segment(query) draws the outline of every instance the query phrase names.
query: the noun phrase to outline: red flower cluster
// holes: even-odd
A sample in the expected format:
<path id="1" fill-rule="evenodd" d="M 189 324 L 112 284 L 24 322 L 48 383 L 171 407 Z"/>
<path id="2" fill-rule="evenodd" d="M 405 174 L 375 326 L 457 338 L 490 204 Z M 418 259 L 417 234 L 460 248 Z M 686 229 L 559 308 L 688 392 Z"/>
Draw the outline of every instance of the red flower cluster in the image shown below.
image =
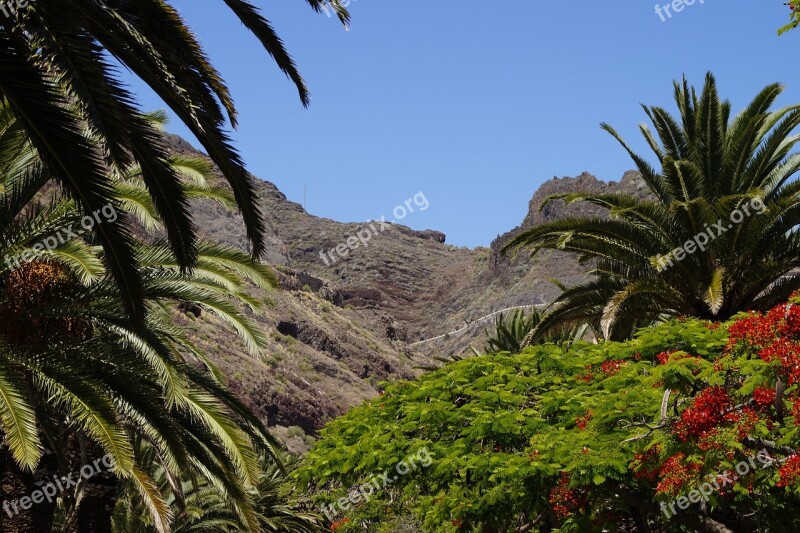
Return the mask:
<path id="1" fill-rule="evenodd" d="M 794 418 L 795 425 L 800 427 L 800 398 L 794 398 L 791 403 L 790 412 Z"/>
<path id="2" fill-rule="evenodd" d="M 789 457 L 780 469 L 780 479 L 776 486 L 780 487 L 787 487 L 797 482 L 800 477 L 800 455 L 795 454 Z"/>
<path id="3" fill-rule="evenodd" d="M 588 423 L 591 419 L 593 415 L 591 410 L 581 417 L 578 417 L 575 421 L 578 428 L 582 431 L 586 428 Z"/>
<path id="4" fill-rule="evenodd" d="M 800 343 L 784 339 L 780 339 L 758 352 L 761 359 L 769 363 L 780 359 L 781 367 L 781 373 L 786 379 L 789 386 L 800 382 Z"/>
<path id="5" fill-rule="evenodd" d="M 613 375 L 620 371 L 623 366 L 627 363 L 625 360 L 610 360 L 602 363 L 601 366 L 601 371 L 607 376 Z"/>
<path id="6" fill-rule="evenodd" d="M 775 337 L 775 324 L 762 315 L 754 313 L 733 323 L 729 328 L 729 335 L 728 350 L 741 343 L 753 347 L 766 347 Z"/>
<path id="7" fill-rule="evenodd" d="M 730 326 L 728 348 L 732 348 L 741 343 L 751 347 L 764 348 L 771 344 L 778 337 L 783 337 L 791 339 L 800 339 L 800 306 L 789 304 L 785 304 L 774 307 L 764 315 L 753 313 L 746 317 L 737 321 Z"/>
<path id="8" fill-rule="evenodd" d="M 670 356 L 674 353 L 678 351 L 679 350 L 672 350 L 668 351 L 665 351 L 660 353 L 655 356 L 657 360 L 660 365 L 664 365 L 668 363 Z"/>
<path id="9" fill-rule="evenodd" d="M 689 463 L 685 462 L 685 454 L 681 453 L 677 453 L 666 460 L 664 464 L 659 471 L 661 478 L 656 488 L 656 494 L 667 494 L 671 496 L 677 496 L 683 493 L 686 487 L 694 483 L 701 468 L 701 464 L 693 462 Z"/>
<path id="10" fill-rule="evenodd" d="M 758 387 L 753 393 L 753 399 L 756 404 L 758 408 L 765 409 L 771 407 L 775 402 L 776 396 L 776 392 L 774 388 L 766 387 Z"/>
<path id="11" fill-rule="evenodd" d="M 715 427 L 702 434 L 698 442 L 698 448 L 703 451 L 716 450 L 726 450 L 729 446 L 729 442 L 734 435 L 740 442 L 753 432 L 757 423 L 760 419 L 759 414 L 754 410 L 750 408 L 745 408 L 740 411 L 734 411 L 727 413 L 724 417 L 724 421 L 733 425 L 729 428 Z M 733 452 L 728 452 L 728 459 L 732 461 L 734 456 Z"/>
<path id="12" fill-rule="evenodd" d="M 562 472 L 561 477 L 557 485 L 551 491 L 549 501 L 552 506 L 554 513 L 561 518 L 565 518 L 580 510 L 585 504 L 584 498 L 580 496 L 576 490 L 569 488 L 570 478 L 568 472 Z"/>
<path id="13" fill-rule="evenodd" d="M 731 408 L 732 404 L 731 400 L 724 388 L 720 387 L 710 387 L 703 390 L 694 400 L 691 406 L 684 410 L 675 427 L 675 432 L 679 439 L 685 442 L 693 438 L 702 438 L 707 432 L 721 423 L 724 419 L 725 412 Z"/>
<path id="14" fill-rule="evenodd" d="M 640 480 L 655 481 L 658 477 L 660 468 L 658 464 L 661 449 L 659 445 L 655 445 L 643 453 L 636 453 L 630 466 L 634 472 L 635 477 Z"/>
<path id="15" fill-rule="evenodd" d="M 767 313 L 766 318 L 769 323 L 774 324 L 776 332 L 779 336 L 786 337 L 792 339 L 796 339 L 800 338 L 800 307 L 792 304 L 785 304 L 774 307 Z"/>

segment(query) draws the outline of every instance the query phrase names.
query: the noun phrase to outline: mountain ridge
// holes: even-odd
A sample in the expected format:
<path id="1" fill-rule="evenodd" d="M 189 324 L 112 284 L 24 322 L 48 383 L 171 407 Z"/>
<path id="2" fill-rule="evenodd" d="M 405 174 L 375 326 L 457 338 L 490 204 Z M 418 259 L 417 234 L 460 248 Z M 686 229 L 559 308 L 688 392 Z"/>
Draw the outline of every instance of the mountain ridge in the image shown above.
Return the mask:
<path id="1" fill-rule="evenodd" d="M 567 253 L 542 252 L 531 259 L 525 251 L 513 256 L 499 253 L 503 245 L 529 227 L 566 216 L 608 216 L 601 208 L 584 204 L 566 206 L 560 199 L 540 208 L 545 199 L 552 194 L 575 192 L 647 194 L 637 173 L 627 171 L 619 182 L 604 182 L 586 172 L 574 178 L 552 178 L 537 188 L 530 201 L 528 213 L 518 226 L 495 238 L 488 247 L 466 248 L 446 244 L 446 235 L 433 229 L 421 231 L 391 223 L 336 261 L 326 264 L 319 252 L 334 250 L 364 229 L 365 223 L 343 223 L 309 214 L 268 181 L 258 180 L 256 184 L 268 229 L 267 250 L 262 260 L 277 269 L 282 288 L 266 297 L 271 304 L 256 318 L 272 336 L 266 361 L 254 361 L 236 347 L 235 336 L 220 332 L 215 337 L 208 336 L 208 317 L 182 319 L 197 330 L 196 338 L 229 378 L 232 387 L 295 449 L 302 452 L 311 437 L 326 421 L 379 392 L 381 381 L 413 378 L 437 356 L 464 353 L 472 345 L 480 348 L 486 323 L 470 325 L 475 320 L 502 308 L 549 303 L 560 291 L 546 279 L 556 277 L 568 285 L 586 281 L 585 268 Z M 250 251 L 241 217 L 207 200 L 192 204 L 199 236 Z M 181 138 L 171 135 L 166 138 L 173 153 L 203 155 Z M 443 335 L 440 339 L 420 345 L 413 343 Z M 459 335 L 449 336 L 445 332 L 465 329 Z M 220 173 L 216 184 L 225 184 Z"/>

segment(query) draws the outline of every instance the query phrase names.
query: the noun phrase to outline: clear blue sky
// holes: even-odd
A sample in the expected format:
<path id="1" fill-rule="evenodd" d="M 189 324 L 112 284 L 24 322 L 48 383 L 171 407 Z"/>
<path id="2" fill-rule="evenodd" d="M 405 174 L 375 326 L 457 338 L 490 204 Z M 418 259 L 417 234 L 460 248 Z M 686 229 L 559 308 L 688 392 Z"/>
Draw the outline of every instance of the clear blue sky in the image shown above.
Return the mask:
<path id="1" fill-rule="evenodd" d="M 440 0 L 405 2 L 355 0 L 351 2 L 352 29 L 347 33 L 335 19 L 313 13 L 302 0 L 258 1 L 285 40 L 314 94 L 311 108 L 303 109 L 292 86 L 219 0 L 174 0 L 230 85 L 242 119 L 234 137 L 253 174 L 275 183 L 290 199 L 301 202 L 307 184 L 309 213 L 346 222 L 379 218 L 421 190 L 431 203 L 427 211 L 410 215 L 402 222 L 417 229 L 433 228 L 445 232 L 451 244 L 471 246 L 488 245 L 494 237 L 516 226 L 526 214 L 528 201 L 539 184 L 554 176 L 572 176 L 586 170 L 605 180 L 618 180 L 632 165 L 626 154 L 597 124 L 607 120 L 642 150 L 636 127 L 644 118 L 639 102 L 672 107 L 672 80 L 685 74 L 698 85 L 707 69 L 716 73 L 722 92 L 738 111 L 765 84 L 779 80 L 787 86 L 782 103 L 800 103 L 800 73 L 795 60 L 800 49 L 800 31 L 778 38 L 775 30 L 788 19 L 783 0 L 699 0 L 663 23 L 654 11 L 655 1 L 575 1 L 507 0 L 487 2 Z M 134 86 L 144 109 L 165 107 L 137 82 Z M 174 120 L 169 129 L 192 140 L 184 127 Z"/>

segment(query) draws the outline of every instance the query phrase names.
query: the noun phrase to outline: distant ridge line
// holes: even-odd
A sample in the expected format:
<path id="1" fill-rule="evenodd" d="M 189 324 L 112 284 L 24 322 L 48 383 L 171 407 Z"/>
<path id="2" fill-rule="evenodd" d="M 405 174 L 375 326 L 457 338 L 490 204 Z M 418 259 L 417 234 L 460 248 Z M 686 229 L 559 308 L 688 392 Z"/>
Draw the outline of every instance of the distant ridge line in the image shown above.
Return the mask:
<path id="1" fill-rule="evenodd" d="M 460 329 L 434 337 L 413 343 L 408 345 L 408 347 L 412 347 L 450 336 L 455 335 L 467 330 L 473 326 L 506 311 L 539 307 L 545 307 L 550 304 L 530 304 L 532 305 L 515 306 L 506 308 L 489 314 L 475 320 Z"/>

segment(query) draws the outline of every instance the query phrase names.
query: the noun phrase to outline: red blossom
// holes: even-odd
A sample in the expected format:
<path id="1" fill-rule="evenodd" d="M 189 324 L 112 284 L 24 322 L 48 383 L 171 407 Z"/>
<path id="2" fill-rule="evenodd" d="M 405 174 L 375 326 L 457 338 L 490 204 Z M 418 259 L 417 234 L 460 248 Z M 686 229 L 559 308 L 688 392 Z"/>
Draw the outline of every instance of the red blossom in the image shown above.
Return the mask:
<path id="1" fill-rule="evenodd" d="M 659 364 L 662 365 L 667 364 L 671 355 L 677 352 L 677 350 L 671 350 L 669 351 L 665 351 L 660 353 L 656 355 L 656 358 Z"/>
<path id="2" fill-rule="evenodd" d="M 558 483 L 551 491 L 549 501 L 555 514 L 561 518 L 565 518 L 582 509 L 585 505 L 585 499 L 574 489 L 569 489 L 570 479 L 568 472 L 562 472 Z"/>
<path id="3" fill-rule="evenodd" d="M 761 348 L 768 345 L 775 337 L 775 326 L 773 322 L 766 317 L 762 315 L 754 313 L 746 317 L 738 320 L 729 327 L 729 335 L 728 350 L 741 343 L 751 347 Z"/>
<path id="4" fill-rule="evenodd" d="M 725 417 L 726 421 L 734 423 L 736 434 L 739 440 L 743 440 L 753 432 L 760 418 L 757 412 L 751 408 L 745 407 L 741 411 L 728 413 Z"/>
<path id="5" fill-rule="evenodd" d="M 767 408 L 774 405 L 776 397 L 776 392 L 774 388 L 768 387 L 758 387 L 753 393 L 753 399 L 757 406 L 762 409 Z"/>
<path id="6" fill-rule="evenodd" d="M 800 455 L 795 454 L 789 457 L 780 469 L 780 479 L 776 486 L 785 487 L 795 484 L 800 478 Z"/>
<path id="7" fill-rule="evenodd" d="M 658 478 L 659 470 L 658 460 L 661 452 L 660 445 L 655 445 L 643 453 L 636 453 L 630 466 L 633 471 L 636 478 L 641 480 L 654 481 Z"/>
<path id="8" fill-rule="evenodd" d="M 591 409 L 584 416 L 576 418 L 576 424 L 578 428 L 582 431 L 586 429 L 588 423 L 591 419 L 593 415 Z"/>
<path id="9" fill-rule="evenodd" d="M 685 442 L 693 438 L 703 438 L 707 432 L 721 423 L 726 411 L 730 410 L 732 403 L 730 398 L 723 387 L 710 387 L 701 391 L 690 406 L 684 410 L 675 427 L 675 432 L 680 440 Z"/>
<path id="10" fill-rule="evenodd" d="M 717 450 L 721 451 L 727 447 L 727 443 L 725 437 L 721 428 L 713 428 L 704 434 L 698 442 L 698 448 L 703 451 L 706 452 L 710 450 Z"/>
<path id="11" fill-rule="evenodd" d="M 666 460 L 659 472 L 661 478 L 656 488 L 656 494 L 667 494 L 671 496 L 677 496 L 683 493 L 688 486 L 692 486 L 695 482 L 701 467 L 699 463 L 685 461 L 685 454 L 681 453 L 677 453 Z"/>
<path id="12" fill-rule="evenodd" d="M 622 367 L 627 363 L 623 360 L 610 360 L 602 363 L 601 366 L 601 370 L 606 376 L 610 376 L 615 374 L 620 371 Z"/>
<path id="13" fill-rule="evenodd" d="M 790 413 L 792 414 L 796 426 L 800 426 L 800 398 L 795 398 L 791 404 Z"/>
<path id="14" fill-rule="evenodd" d="M 792 304 L 783 304 L 775 307 L 768 312 L 766 316 L 767 321 L 772 324 L 776 332 L 779 336 L 786 337 L 793 339 L 800 337 L 800 307 Z"/>
<path id="15" fill-rule="evenodd" d="M 766 362 L 770 363 L 780 359 L 781 367 L 781 373 L 786 379 L 789 386 L 800 382 L 800 343 L 784 339 L 779 339 L 759 352 L 760 358 Z"/>

